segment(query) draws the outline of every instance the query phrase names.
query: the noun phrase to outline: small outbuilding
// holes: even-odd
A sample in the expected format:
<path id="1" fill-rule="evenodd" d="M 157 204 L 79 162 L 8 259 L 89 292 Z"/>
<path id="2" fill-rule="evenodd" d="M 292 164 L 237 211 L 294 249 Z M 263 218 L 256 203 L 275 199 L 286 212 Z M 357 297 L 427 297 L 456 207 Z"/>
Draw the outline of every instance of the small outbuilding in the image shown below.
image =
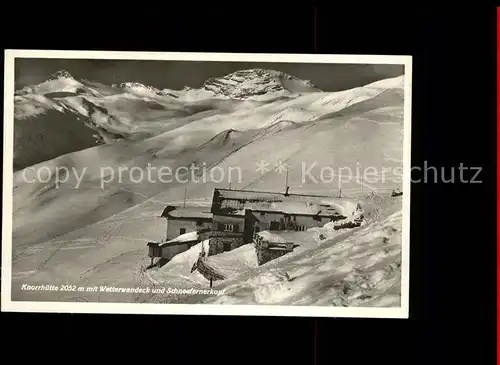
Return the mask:
<path id="1" fill-rule="evenodd" d="M 160 216 L 166 219 L 166 227 L 165 240 L 169 241 L 188 232 L 198 231 L 209 228 L 212 228 L 212 214 L 210 211 L 210 207 L 185 207 L 167 206 Z"/>
<path id="2" fill-rule="evenodd" d="M 161 260 L 168 261 L 178 254 L 188 250 L 192 247 L 200 242 L 198 232 L 194 231 L 183 234 L 177 237 L 172 240 L 161 242 L 148 242 L 149 253 L 148 254 L 151 259 L 151 265 L 153 265 L 155 257 Z"/>

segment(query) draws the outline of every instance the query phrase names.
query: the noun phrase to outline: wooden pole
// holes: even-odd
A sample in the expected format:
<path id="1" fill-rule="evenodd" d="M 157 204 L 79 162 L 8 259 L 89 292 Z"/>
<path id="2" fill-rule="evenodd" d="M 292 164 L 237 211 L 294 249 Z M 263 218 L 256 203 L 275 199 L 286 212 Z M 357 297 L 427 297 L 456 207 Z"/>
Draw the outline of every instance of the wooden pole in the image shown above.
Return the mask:
<path id="1" fill-rule="evenodd" d="M 288 165 L 286 167 L 286 177 L 285 186 L 285 190 L 288 186 L 288 180 L 289 176 Z"/>
<path id="2" fill-rule="evenodd" d="M 183 207 L 184 208 L 185 208 L 186 202 L 187 192 L 187 188 L 185 188 L 184 196 Z"/>

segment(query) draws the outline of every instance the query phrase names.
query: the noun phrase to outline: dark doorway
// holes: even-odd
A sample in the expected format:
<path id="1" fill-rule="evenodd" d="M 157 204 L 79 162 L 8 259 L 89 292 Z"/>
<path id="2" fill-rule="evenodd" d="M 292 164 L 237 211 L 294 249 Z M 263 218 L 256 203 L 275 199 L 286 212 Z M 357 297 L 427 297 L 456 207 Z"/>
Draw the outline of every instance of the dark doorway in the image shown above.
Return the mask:
<path id="1" fill-rule="evenodd" d="M 276 221 L 272 221 L 270 224 L 270 230 L 272 231 L 276 231 L 280 230 L 280 222 Z"/>
<path id="2" fill-rule="evenodd" d="M 247 210 L 245 213 L 243 236 L 244 243 L 249 243 L 253 241 L 253 236 L 255 232 L 254 227 L 257 221 L 256 217 L 253 215 L 251 211 Z"/>

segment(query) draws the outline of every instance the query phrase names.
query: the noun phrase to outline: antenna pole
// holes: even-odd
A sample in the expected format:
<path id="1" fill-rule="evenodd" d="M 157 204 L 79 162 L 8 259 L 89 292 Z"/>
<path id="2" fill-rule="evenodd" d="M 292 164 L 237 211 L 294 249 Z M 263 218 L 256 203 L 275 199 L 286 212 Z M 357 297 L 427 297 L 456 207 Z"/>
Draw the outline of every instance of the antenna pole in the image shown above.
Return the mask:
<path id="1" fill-rule="evenodd" d="M 183 207 L 184 208 L 185 208 L 186 202 L 187 192 L 187 188 L 185 188 L 184 196 Z"/>
<path id="2" fill-rule="evenodd" d="M 288 186 L 288 182 L 289 174 L 288 165 L 286 165 L 286 179 L 285 184 L 286 182 L 285 190 Z"/>

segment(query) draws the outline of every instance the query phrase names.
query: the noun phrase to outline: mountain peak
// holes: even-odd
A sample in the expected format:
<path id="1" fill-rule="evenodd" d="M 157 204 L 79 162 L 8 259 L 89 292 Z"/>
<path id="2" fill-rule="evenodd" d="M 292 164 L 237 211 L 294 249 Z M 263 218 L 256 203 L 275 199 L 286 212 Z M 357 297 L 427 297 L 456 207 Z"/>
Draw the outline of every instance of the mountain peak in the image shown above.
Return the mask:
<path id="1" fill-rule="evenodd" d="M 117 88 L 124 89 L 130 92 L 137 93 L 153 93 L 159 95 L 163 95 L 162 91 L 152 86 L 148 86 L 143 84 L 139 82 L 123 82 L 119 84 L 113 84 L 112 87 Z"/>
<path id="2" fill-rule="evenodd" d="M 66 70 L 63 69 L 53 73 L 50 77 L 49 80 L 54 80 L 62 78 L 71 79 L 73 79 L 73 76 Z"/>
<path id="3" fill-rule="evenodd" d="M 114 87 L 125 88 L 136 88 L 141 87 L 139 88 L 144 88 L 147 86 L 143 84 L 138 82 L 132 81 L 134 82 L 123 82 L 119 84 L 115 84 L 113 85 Z"/>
<path id="4" fill-rule="evenodd" d="M 292 92 L 290 93 L 309 91 L 320 91 L 309 80 L 302 80 L 277 70 L 257 68 L 239 70 L 221 77 L 214 77 L 207 80 L 204 84 L 202 88 L 217 95 L 238 99 L 244 99 L 250 97 L 264 95 L 269 93 L 284 92 Z"/>

